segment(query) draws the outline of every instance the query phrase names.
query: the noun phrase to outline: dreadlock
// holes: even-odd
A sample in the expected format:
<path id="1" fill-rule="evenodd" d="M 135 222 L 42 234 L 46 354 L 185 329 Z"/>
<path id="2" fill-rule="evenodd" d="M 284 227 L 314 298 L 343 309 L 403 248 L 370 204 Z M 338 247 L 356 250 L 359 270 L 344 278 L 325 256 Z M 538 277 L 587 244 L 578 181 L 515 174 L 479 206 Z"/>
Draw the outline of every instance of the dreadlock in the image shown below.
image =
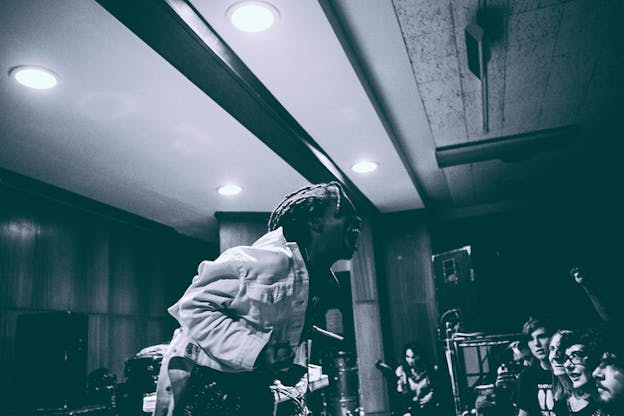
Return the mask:
<path id="1" fill-rule="evenodd" d="M 346 197 L 344 190 L 338 182 L 332 180 L 332 182 L 317 184 L 306 186 L 286 196 L 282 202 L 273 210 L 269 219 L 268 226 L 268 230 L 272 231 L 282 226 L 287 239 L 305 243 L 308 238 L 308 228 L 307 221 L 316 214 L 326 208 L 332 201 L 336 200 L 336 213 L 340 208 L 342 199 Z"/>

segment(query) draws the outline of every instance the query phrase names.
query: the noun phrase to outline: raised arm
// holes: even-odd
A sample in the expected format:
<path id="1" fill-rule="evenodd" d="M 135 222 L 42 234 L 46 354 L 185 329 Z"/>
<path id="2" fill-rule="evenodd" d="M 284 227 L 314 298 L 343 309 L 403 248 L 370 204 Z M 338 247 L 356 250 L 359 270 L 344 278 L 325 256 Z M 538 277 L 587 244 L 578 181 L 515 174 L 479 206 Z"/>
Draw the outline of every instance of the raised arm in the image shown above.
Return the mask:
<path id="1" fill-rule="evenodd" d="M 584 290 L 600 318 L 607 323 L 612 323 L 615 321 L 615 317 L 603 300 L 596 292 L 588 275 L 581 267 L 574 267 L 569 272 L 579 286 Z"/>

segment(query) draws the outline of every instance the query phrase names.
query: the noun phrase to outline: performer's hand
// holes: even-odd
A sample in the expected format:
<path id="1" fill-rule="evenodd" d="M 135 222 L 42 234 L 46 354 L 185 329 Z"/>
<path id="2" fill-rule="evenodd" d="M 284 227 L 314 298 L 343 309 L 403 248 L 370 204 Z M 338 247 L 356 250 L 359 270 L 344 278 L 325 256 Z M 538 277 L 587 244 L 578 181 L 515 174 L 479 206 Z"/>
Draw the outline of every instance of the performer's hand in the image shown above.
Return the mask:
<path id="1" fill-rule="evenodd" d="M 287 370 L 292 363 L 294 358 L 294 354 L 288 343 L 284 342 L 281 343 L 267 344 L 260 353 L 256 361 L 256 369 L 265 370 L 271 373 L 276 374 L 282 371 Z"/>

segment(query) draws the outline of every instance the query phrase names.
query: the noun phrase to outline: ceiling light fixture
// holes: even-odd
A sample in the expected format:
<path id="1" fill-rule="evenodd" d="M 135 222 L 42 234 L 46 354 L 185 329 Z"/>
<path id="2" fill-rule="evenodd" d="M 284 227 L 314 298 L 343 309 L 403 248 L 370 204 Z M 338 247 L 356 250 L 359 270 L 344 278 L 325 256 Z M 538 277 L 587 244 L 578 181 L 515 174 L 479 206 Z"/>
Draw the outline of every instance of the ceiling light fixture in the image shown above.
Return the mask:
<path id="1" fill-rule="evenodd" d="M 54 88 L 59 82 L 58 76 L 51 71 L 45 68 L 33 66 L 18 66 L 13 68 L 9 72 L 10 76 L 14 78 L 19 83 L 27 87 L 40 90 Z"/>
<path id="2" fill-rule="evenodd" d="M 269 29 L 279 17 L 279 12 L 275 7 L 268 3 L 261 1 L 242 1 L 231 6 L 227 11 L 227 15 L 233 26 L 242 31 L 247 32 L 261 32 Z"/>
<path id="3" fill-rule="evenodd" d="M 232 184 L 228 184 L 218 188 L 219 195 L 220 194 L 226 196 L 230 196 L 238 194 L 243 190 L 240 186 Z"/>
<path id="4" fill-rule="evenodd" d="M 376 162 L 368 161 L 361 161 L 352 166 L 352 170 L 357 173 L 367 173 L 375 171 L 378 167 L 378 165 Z"/>

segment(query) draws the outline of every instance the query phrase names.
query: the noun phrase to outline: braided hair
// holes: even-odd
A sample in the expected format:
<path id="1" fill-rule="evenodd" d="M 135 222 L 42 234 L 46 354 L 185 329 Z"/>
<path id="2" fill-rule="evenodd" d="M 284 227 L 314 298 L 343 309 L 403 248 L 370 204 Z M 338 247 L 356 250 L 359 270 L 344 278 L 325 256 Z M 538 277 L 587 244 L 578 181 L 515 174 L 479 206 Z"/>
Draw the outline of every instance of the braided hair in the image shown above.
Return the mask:
<path id="1" fill-rule="evenodd" d="M 271 231 L 283 226 L 285 236 L 289 240 L 301 243 L 307 243 L 309 238 L 309 233 L 308 220 L 321 212 L 334 201 L 336 201 L 336 213 L 340 210 L 341 204 L 345 199 L 349 204 L 350 202 L 339 182 L 333 181 L 332 182 L 317 184 L 306 186 L 286 196 L 282 202 L 274 209 L 270 216 L 268 224 L 268 230 Z"/>

